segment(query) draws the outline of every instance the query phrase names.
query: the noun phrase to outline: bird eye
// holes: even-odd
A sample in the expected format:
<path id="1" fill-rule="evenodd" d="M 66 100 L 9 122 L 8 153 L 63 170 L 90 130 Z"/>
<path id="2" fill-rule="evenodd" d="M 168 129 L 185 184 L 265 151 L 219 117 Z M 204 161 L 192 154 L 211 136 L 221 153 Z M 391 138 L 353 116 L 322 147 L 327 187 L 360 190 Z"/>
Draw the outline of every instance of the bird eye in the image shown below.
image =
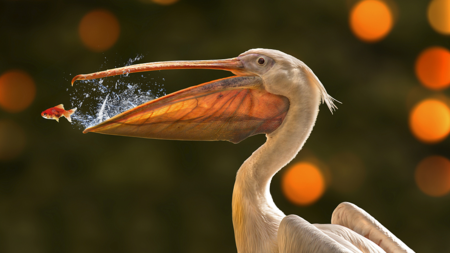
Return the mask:
<path id="1" fill-rule="evenodd" d="M 261 65 L 263 65 L 265 63 L 265 59 L 261 57 L 261 58 L 258 59 L 258 63 Z"/>

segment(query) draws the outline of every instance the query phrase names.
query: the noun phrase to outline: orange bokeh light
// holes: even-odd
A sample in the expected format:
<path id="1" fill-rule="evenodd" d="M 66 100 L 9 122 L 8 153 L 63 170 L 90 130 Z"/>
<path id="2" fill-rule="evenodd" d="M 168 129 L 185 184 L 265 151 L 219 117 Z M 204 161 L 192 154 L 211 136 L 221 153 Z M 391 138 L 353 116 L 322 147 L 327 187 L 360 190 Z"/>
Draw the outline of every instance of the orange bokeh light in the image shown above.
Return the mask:
<path id="1" fill-rule="evenodd" d="M 438 142 L 446 138 L 450 131 L 450 110 L 447 105 L 443 102 L 439 100 L 435 99 L 428 99 L 421 102 L 413 108 L 410 114 L 410 119 L 409 121 L 411 130 L 415 137 L 424 142 L 429 143 L 433 143 Z"/>
<path id="2" fill-rule="evenodd" d="M 422 52 L 418 57 L 416 61 L 415 70 L 416 74 L 418 78 L 424 86 L 431 89 L 438 90 L 445 88 L 450 85 L 450 52 L 446 49 L 442 47 L 430 47 Z"/>
<path id="3" fill-rule="evenodd" d="M 392 28 L 393 24 L 393 16 L 392 12 L 386 3 L 382 1 L 378 0 L 364 0 L 356 4 L 352 9 L 350 15 L 350 26 L 354 34 L 360 39 L 364 41 L 371 42 L 379 41 L 383 38 L 389 33 Z"/>
<path id="4" fill-rule="evenodd" d="M 6 72 L 0 76 L 0 106 L 6 111 L 15 113 L 22 111 L 28 107 L 33 101 L 35 97 L 36 91 L 35 83 L 29 74 L 21 70 L 11 70 Z"/>
<path id="5" fill-rule="evenodd" d="M 285 196 L 293 203 L 299 205 L 308 205 L 313 203 L 319 199 L 324 192 L 325 188 L 325 181 L 323 176 L 320 170 L 314 165 L 310 163 L 304 162 L 300 162 L 287 169 L 282 178 L 282 189 Z"/>
<path id="6" fill-rule="evenodd" d="M 446 194 L 450 191 L 450 162 L 447 158 L 440 156 L 431 156 L 422 160 L 417 167 L 415 173 L 415 179 L 417 184 L 421 191 L 428 195 L 433 196 L 442 196 Z"/>
<path id="7" fill-rule="evenodd" d="M 450 0 L 432 0 L 429 5 L 427 14 L 428 18 L 428 20 L 433 29 L 442 34 L 446 35 L 450 35 Z"/>
<path id="8" fill-rule="evenodd" d="M 26 145 L 26 139 L 24 130 L 17 124 L 13 121 L 9 120 L 0 120 L 0 160 L 8 160 L 13 159 L 19 155 L 22 152 Z"/>
<path id="9" fill-rule="evenodd" d="M 95 52 L 102 52 L 112 47 L 116 42 L 119 36 L 120 32 L 120 27 L 118 19 L 111 12 L 106 10 L 101 9 L 99 10 L 95 10 L 88 13 L 84 16 L 80 22 L 79 27 L 79 35 L 84 45 L 91 50 Z"/>

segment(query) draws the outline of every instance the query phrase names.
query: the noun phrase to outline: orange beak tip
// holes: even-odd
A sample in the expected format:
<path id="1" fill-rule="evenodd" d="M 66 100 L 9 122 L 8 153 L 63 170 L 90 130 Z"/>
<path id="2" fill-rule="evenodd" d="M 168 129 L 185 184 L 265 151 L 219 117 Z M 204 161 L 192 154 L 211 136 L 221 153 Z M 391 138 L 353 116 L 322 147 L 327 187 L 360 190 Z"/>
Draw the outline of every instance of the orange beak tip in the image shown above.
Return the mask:
<path id="1" fill-rule="evenodd" d="M 78 80 L 80 75 L 77 75 L 72 79 L 71 84 L 73 87 L 74 82 Z"/>

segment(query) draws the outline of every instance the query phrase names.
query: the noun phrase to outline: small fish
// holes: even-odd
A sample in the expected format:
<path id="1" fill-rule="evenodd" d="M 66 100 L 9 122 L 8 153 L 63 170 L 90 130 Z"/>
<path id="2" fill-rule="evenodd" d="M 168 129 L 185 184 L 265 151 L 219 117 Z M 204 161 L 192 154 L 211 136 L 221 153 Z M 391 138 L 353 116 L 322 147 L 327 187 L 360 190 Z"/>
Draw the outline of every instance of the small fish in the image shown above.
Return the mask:
<path id="1" fill-rule="evenodd" d="M 59 122 L 59 118 L 63 116 L 70 122 L 71 122 L 71 118 L 70 116 L 78 109 L 76 108 L 69 110 L 65 110 L 63 104 L 61 104 L 54 107 L 48 109 L 42 112 L 41 115 L 44 118 L 49 119 L 53 119 Z"/>

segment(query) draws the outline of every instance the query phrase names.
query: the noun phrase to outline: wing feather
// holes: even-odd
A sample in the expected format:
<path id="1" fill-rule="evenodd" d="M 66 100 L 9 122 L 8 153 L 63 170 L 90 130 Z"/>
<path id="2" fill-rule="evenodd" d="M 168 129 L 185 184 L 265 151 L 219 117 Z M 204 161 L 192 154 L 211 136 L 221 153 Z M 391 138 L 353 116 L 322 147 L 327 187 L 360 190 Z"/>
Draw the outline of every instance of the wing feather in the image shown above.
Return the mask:
<path id="1" fill-rule="evenodd" d="M 332 224 L 338 224 L 344 226 L 369 239 L 379 246 L 388 253 L 415 253 L 411 249 L 369 214 L 357 206 L 351 203 L 343 202 L 335 209 L 332 215 Z"/>
<path id="2" fill-rule="evenodd" d="M 361 252 L 366 253 L 384 253 L 386 252 L 373 242 L 370 240 L 344 226 L 333 224 L 312 224 L 323 232 L 338 241 L 344 240 L 346 242 L 350 243 L 360 250 Z"/>
<path id="3" fill-rule="evenodd" d="M 347 242 L 342 242 L 343 244 L 338 243 L 335 239 L 345 241 L 338 238 L 332 238 L 299 216 L 293 215 L 289 215 L 284 218 L 280 224 L 277 237 L 279 253 L 326 253 L 330 252 L 337 253 L 362 253 L 354 246 Z"/>

